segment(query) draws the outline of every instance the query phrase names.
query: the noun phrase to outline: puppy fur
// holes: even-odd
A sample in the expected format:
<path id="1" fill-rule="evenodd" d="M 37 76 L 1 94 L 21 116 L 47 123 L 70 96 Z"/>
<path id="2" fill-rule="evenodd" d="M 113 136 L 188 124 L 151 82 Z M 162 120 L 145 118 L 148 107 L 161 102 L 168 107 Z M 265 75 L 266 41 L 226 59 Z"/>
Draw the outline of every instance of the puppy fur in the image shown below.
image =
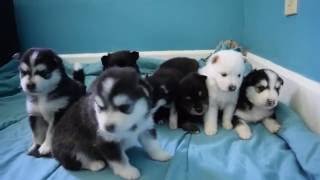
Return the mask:
<path id="1" fill-rule="evenodd" d="M 178 58 L 173 58 L 166 61 L 160 65 L 159 69 L 151 76 L 146 79 L 152 85 L 153 89 L 153 101 L 158 102 L 162 101 L 165 105 L 160 108 L 155 114 L 154 120 L 157 122 L 164 120 L 165 121 L 169 120 L 169 127 L 172 129 L 176 129 L 178 126 L 177 121 L 178 123 L 178 117 L 174 103 L 176 99 L 177 95 L 177 90 L 180 80 L 188 74 L 193 72 L 197 72 L 199 67 L 198 62 L 194 59 L 182 57 L 176 57 Z"/>
<path id="2" fill-rule="evenodd" d="M 199 122 L 203 123 L 203 118 L 206 111 L 207 113 L 209 103 L 208 96 L 208 92 L 206 82 L 207 77 L 196 73 L 190 73 L 179 82 L 176 104 L 176 108 L 178 113 L 178 126 L 189 132 L 199 132 L 199 129 L 195 123 L 199 123 Z"/>
<path id="3" fill-rule="evenodd" d="M 232 122 L 234 126 L 236 131 L 241 139 L 247 139 L 251 138 L 252 134 L 248 123 L 262 122 L 265 127 L 272 133 L 277 132 L 280 128 L 280 124 L 277 122 L 276 117 L 274 110 L 277 105 L 281 86 L 283 85 L 283 80 L 279 75 L 272 71 L 268 69 L 262 69 L 258 70 L 254 70 L 245 77 L 240 89 L 240 93 L 238 102 L 235 114 Z"/>
<path id="4" fill-rule="evenodd" d="M 125 151 L 129 148 L 140 143 L 152 159 L 162 161 L 166 161 L 170 159 L 170 155 L 165 151 L 161 149 L 156 138 L 156 132 L 153 126 L 153 112 L 156 110 L 151 107 L 150 96 L 150 89 L 133 68 L 125 68 L 113 67 L 102 73 L 93 83 L 92 92 L 87 96 L 82 98 L 69 109 L 55 129 L 53 140 L 53 156 L 67 169 L 72 170 L 87 169 L 93 171 L 101 170 L 107 163 L 114 173 L 126 179 L 137 179 L 140 175 L 139 169 L 131 165 Z"/>
<path id="5" fill-rule="evenodd" d="M 140 72 L 137 63 L 138 58 L 139 60 L 139 53 L 140 52 L 123 50 L 124 51 L 119 51 L 112 53 L 110 53 L 101 57 L 101 61 L 103 66 L 103 70 L 104 70 L 111 67 L 130 67 L 134 68 L 137 72 Z"/>
<path id="6" fill-rule="evenodd" d="M 218 127 L 218 114 L 219 110 L 222 110 L 222 124 L 225 129 L 231 129 L 232 125 L 231 121 L 236 107 L 239 91 L 240 86 L 243 79 L 245 68 L 245 62 L 241 53 L 233 50 L 221 50 L 211 56 L 208 60 L 207 64 L 202 68 L 199 71 L 200 74 L 207 76 L 206 82 L 209 94 L 209 106 L 208 110 L 205 115 L 204 120 L 204 130 L 207 135 L 213 135 L 217 133 Z"/>
<path id="7" fill-rule="evenodd" d="M 21 86 L 27 97 L 26 104 L 33 136 L 33 144 L 29 150 L 28 154 L 36 157 L 49 155 L 51 151 L 52 132 L 55 125 L 71 104 L 76 101 L 85 94 L 85 87 L 80 83 L 69 78 L 66 73 L 61 58 L 55 54 L 51 49 L 37 48 L 32 48 L 25 52 L 20 59 L 19 71 L 20 71 Z"/>

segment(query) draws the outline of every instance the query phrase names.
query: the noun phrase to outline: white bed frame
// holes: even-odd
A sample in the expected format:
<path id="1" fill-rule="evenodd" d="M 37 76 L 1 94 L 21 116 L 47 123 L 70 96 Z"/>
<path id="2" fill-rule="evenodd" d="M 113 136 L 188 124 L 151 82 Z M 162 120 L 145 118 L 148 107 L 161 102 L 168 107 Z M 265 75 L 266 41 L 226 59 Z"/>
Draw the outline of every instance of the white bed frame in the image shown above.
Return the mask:
<path id="1" fill-rule="evenodd" d="M 253 67 L 258 69 L 263 68 L 269 68 L 280 74 L 283 78 L 285 82 L 284 86 L 281 91 L 281 101 L 286 104 L 290 106 L 297 112 L 298 112 L 309 127 L 311 129 L 315 132 L 320 133 L 320 83 L 316 82 L 305 77 L 297 73 L 275 64 L 270 61 L 252 53 L 248 53 L 248 60 L 253 66 Z M 169 58 L 181 56 L 195 58 L 197 59 L 207 57 L 214 50 L 183 50 L 181 51 L 150 51 L 140 52 L 140 57 L 150 57 L 157 58 L 165 60 Z M 91 63 L 100 61 L 101 56 L 107 54 L 107 52 L 102 53 L 93 53 L 71 54 L 62 54 L 61 57 L 65 60 L 72 63 L 76 62 L 85 63 Z"/>

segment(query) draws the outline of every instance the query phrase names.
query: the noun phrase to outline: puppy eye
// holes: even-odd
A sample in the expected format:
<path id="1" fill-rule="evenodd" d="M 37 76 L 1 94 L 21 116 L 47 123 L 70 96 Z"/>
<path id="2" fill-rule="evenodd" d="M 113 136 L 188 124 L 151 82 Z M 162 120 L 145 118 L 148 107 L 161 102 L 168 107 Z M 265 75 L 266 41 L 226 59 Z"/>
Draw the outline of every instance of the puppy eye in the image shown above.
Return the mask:
<path id="1" fill-rule="evenodd" d="M 263 86 L 257 86 L 256 89 L 257 92 L 259 93 L 265 90 L 267 88 Z"/>
<path id="2" fill-rule="evenodd" d="M 129 104 L 124 104 L 119 106 L 118 107 L 119 111 L 120 111 L 126 114 L 130 114 L 132 110 L 132 106 Z"/>
<path id="3" fill-rule="evenodd" d="M 226 77 L 227 75 L 227 73 L 221 73 L 222 78 L 223 77 Z"/>
<path id="4" fill-rule="evenodd" d="M 22 76 L 24 76 L 30 73 L 29 71 L 20 70 Z"/>
<path id="5" fill-rule="evenodd" d="M 238 74 L 239 79 L 241 76 L 241 74 Z"/>
<path id="6" fill-rule="evenodd" d="M 102 111 L 106 110 L 106 107 L 104 106 L 97 105 L 100 111 Z"/>
<path id="7" fill-rule="evenodd" d="M 44 71 L 37 71 L 36 75 L 37 74 L 41 76 L 46 79 L 48 79 L 50 76 L 50 72 L 46 70 L 42 70 Z"/>

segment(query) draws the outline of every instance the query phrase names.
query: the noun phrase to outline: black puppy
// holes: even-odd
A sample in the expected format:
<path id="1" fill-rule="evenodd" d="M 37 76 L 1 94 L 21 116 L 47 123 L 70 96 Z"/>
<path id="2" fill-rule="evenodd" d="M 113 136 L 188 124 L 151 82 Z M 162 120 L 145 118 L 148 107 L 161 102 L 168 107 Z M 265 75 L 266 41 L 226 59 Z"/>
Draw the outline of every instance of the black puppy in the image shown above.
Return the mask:
<path id="1" fill-rule="evenodd" d="M 182 128 L 187 131 L 194 132 L 199 132 L 199 128 L 197 127 L 195 123 L 203 122 L 203 117 L 208 108 L 208 90 L 206 85 L 206 81 L 207 77 L 203 75 L 196 73 L 189 74 L 180 81 L 179 84 L 176 102 L 176 107 L 178 114 L 178 126 Z"/>
<path id="2" fill-rule="evenodd" d="M 20 73 L 21 86 L 27 97 L 26 105 L 33 136 L 33 144 L 29 150 L 28 154 L 34 156 L 46 156 L 50 154 L 51 150 L 52 133 L 56 124 L 67 109 L 76 101 L 85 94 L 85 86 L 77 81 L 83 81 L 80 79 L 72 80 L 66 73 L 62 60 L 55 52 L 50 49 L 40 48 L 32 48 L 25 52 L 20 59 L 19 69 Z M 80 76 L 84 76 L 81 68 L 78 68 L 74 73 L 83 74 Z"/>
<path id="3" fill-rule="evenodd" d="M 103 66 L 103 70 L 107 69 L 108 68 L 117 66 L 118 67 L 130 67 L 134 68 L 137 72 L 140 72 L 137 63 L 138 58 L 139 60 L 139 53 L 140 52 L 123 50 L 124 51 L 119 51 L 112 53 L 110 53 L 101 57 L 101 61 Z"/>
<path id="4" fill-rule="evenodd" d="M 190 73 L 197 72 L 199 67 L 198 62 L 194 59 L 182 57 L 173 58 L 168 60 L 160 65 L 159 69 L 151 76 L 146 79 L 150 83 L 153 88 L 153 102 L 158 102 L 162 101 L 164 105 L 156 112 L 154 118 L 157 123 L 162 120 L 169 121 L 169 127 L 173 129 L 177 129 L 177 114 L 175 106 L 173 104 L 177 95 L 177 90 L 179 82 L 181 79 Z"/>

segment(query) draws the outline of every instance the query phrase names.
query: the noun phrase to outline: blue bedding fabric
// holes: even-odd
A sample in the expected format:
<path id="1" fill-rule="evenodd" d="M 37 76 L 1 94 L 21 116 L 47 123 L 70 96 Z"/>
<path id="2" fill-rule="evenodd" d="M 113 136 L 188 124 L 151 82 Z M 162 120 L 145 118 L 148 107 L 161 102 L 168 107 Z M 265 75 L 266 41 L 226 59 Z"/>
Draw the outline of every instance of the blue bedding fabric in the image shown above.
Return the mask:
<path id="1" fill-rule="evenodd" d="M 141 179 L 151 179 L 155 180 L 172 179 L 176 180 L 197 179 L 249 179 L 259 180 L 270 179 L 274 180 L 281 179 L 285 180 L 306 179 L 320 179 L 320 137 L 308 129 L 298 115 L 285 105 L 280 104 L 276 113 L 283 127 L 278 134 L 271 134 L 260 124 L 252 124 L 253 136 L 251 140 L 240 140 L 234 131 L 221 129 L 216 136 L 206 136 L 203 131 L 199 134 L 188 134 L 179 129 L 171 130 L 165 125 L 156 126 L 161 146 L 175 156 L 168 162 L 159 162 L 151 160 L 141 148 L 134 148 L 128 151 L 131 163 L 141 170 Z M 75 172 L 67 171 L 53 159 L 47 158 L 35 158 L 27 155 L 26 151 L 31 146 L 31 134 L 25 109 L 25 97 L 19 86 L 19 76 L 17 70 L 18 62 L 14 60 L 0 69 L 0 180 L 28 179 L 32 180 L 45 179 L 86 179 L 90 180 L 101 179 L 120 179 L 107 168 L 100 172 L 80 171 Z M 142 59 L 138 61 L 143 73 L 151 73 L 161 61 L 156 59 Z M 101 70 L 101 66 L 97 63 L 84 66 L 87 77 L 86 79 L 88 84 L 92 81 Z M 71 66 L 67 65 L 68 71 L 71 72 Z"/>

